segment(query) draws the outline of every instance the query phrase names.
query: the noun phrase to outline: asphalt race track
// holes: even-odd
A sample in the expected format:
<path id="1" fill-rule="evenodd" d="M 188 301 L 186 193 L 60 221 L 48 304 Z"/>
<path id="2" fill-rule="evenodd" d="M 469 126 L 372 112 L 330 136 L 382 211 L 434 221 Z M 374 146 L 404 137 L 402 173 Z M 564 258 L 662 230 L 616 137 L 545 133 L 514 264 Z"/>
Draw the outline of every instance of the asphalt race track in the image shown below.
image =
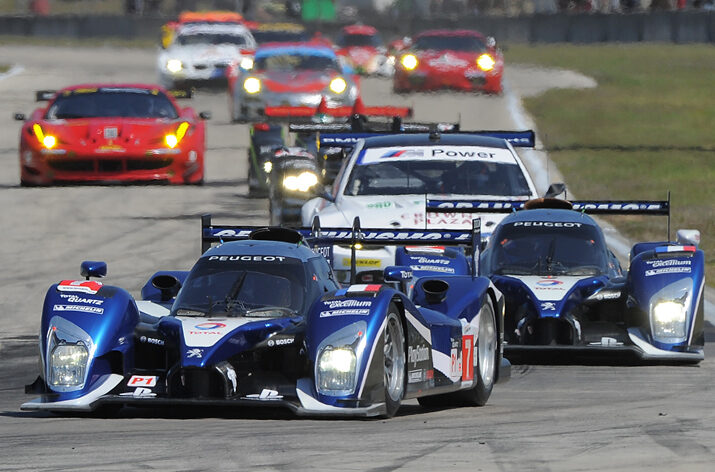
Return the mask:
<path id="1" fill-rule="evenodd" d="M 78 277 L 81 260 L 104 260 L 109 264 L 107 283 L 122 286 L 136 294 L 155 269 L 188 269 L 199 254 L 199 214 L 209 212 L 224 221 L 263 224 L 267 222 L 267 201 L 246 198 L 246 157 L 247 127 L 229 123 L 225 93 L 200 92 L 186 104 L 214 113 L 209 123 L 206 185 L 202 187 L 145 186 L 20 188 L 17 149 L 20 123 L 12 120 L 13 111 L 28 113 L 35 107 L 33 91 L 92 81 L 155 82 L 155 50 L 78 49 L 17 46 L 0 48 L 1 61 L 22 65 L 19 72 L 0 81 L 0 344 L 0 470 L 355 470 L 565 470 L 711 470 L 715 461 L 715 348 L 706 347 L 706 360 L 698 367 L 668 366 L 514 366 L 511 382 L 496 387 L 487 407 L 425 411 L 413 401 L 406 403 L 395 418 L 388 420 L 317 420 L 296 418 L 284 412 L 268 410 L 123 410 L 117 418 L 59 417 L 44 413 L 21 412 L 18 406 L 29 398 L 22 387 L 37 378 L 37 333 L 44 292 L 53 281 Z M 514 93 L 531 93 L 552 85 L 577 85 L 580 79 L 564 72 L 507 68 L 510 91 L 502 97 L 439 94 L 407 96 L 419 119 L 462 120 L 463 128 L 514 129 Z M 391 95 L 389 81 L 363 80 L 365 104 L 399 104 L 403 98 Z M 715 342 L 715 331 L 709 326 L 708 341 Z"/>

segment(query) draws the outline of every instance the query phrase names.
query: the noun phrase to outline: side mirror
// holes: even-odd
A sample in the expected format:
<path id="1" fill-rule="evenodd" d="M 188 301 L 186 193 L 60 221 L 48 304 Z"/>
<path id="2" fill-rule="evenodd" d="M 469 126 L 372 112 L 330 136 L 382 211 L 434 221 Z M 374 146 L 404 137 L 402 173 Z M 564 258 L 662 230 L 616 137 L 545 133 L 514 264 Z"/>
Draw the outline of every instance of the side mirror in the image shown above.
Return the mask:
<path id="1" fill-rule="evenodd" d="M 96 277 L 100 278 L 106 276 L 107 272 L 107 264 L 102 261 L 83 261 L 81 264 L 81 276 L 86 278 L 88 281 L 90 277 Z"/>
<path id="2" fill-rule="evenodd" d="M 566 187 L 565 183 L 554 183 L 549 186 L 543 198 L 554 198 L 559 195 L 563 193 L 566 198 Z"/>
<path id="3" fill-rule="evenodd" d="M 489 35 L 486 39 L 486 46 L 493 49 L 494 48 L 496 47 L 496 41 L 494 37 L 490 36 Z"/>
<path id="4" fill-rule="evenodd" d="M 14 116 L 14 120 L 19 121 L 25 121 L 26 117 L 26 115 L 22 113 L 15 113 Z"/>
<path id="5" fill-rule="evenodd" d="M 335 198 L 334 197 L 324 186 L 320 185 L 317 185 L 313 187 L 312 188 L 315 196 L 319 197 L 329 202 L 333 203 L 335 202 Z"/>
<path id="6" fill-rule="evenodd" d="M 166 274 L 154 276 L 151 282 L 153 287 L 161 291 L 161 301 L 168 301 L 175 297 L 181 287 L 181 283 L 175 276 Z"/>
<path id="7" fill-rule="evenodd" d="M 199 113 L 199 117 L 203 120 L 208 120 L 212 118 L 212 115 L 210 111 L 203 111 Z"/>
<path id="8" fill-rule="evenodd" d="M 390 282 L 401 282 L 411 280 L 413 276 L 412 268 L 408 266 L 389 266 L 384 269 L 384 280 Z"/>
<path id="9" fill-rule="evenodd" d="M 701 240 L 700 231 L 695 229 L 678 229 L 676 235 L 676 239 L 677 243 L 684 245 L 693 245 L 697 247 L 699 246 Z"/>

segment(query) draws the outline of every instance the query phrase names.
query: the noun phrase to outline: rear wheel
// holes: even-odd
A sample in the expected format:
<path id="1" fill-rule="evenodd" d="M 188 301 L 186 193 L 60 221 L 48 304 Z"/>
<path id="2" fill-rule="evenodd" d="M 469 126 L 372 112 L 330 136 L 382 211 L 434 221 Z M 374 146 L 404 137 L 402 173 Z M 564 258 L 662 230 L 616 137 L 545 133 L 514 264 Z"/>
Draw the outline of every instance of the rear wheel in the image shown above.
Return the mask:
<path id="1" fill-rule="evenodd" d="M 404 394 L 405 386 L 405 366 L 406 362 L 404 329 L 398 313 L 398 309 L 394 304 L 390 304 L 385 326 L 383 347 L 384 357 L 384 385 L 385 391 L 386 417 L 392 417 L 396 413 L 400 406 Z"/>
<path id="2" fill-rule="evenodd" d="M 496 375 L 497 349 L 498 348 L 496 320 L 493 305 L 490 298 L 487 295 L 487 301 L 482 307 L 480 313 L 478 338 L 475 353 L 477 360 L 475 367 L 475 379 L 476 383 L 474 387 L 464 393 L 464 398 L 467 403 L 474 406 L 482 406 L 486 404 L 493 388 Z"/>

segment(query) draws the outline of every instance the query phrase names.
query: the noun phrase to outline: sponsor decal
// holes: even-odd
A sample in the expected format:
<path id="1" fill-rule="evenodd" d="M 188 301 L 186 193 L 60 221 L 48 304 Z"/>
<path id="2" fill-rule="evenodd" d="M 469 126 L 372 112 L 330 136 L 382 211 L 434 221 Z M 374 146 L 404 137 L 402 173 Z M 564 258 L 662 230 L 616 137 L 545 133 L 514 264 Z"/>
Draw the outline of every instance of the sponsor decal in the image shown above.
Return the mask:
<path id="1" fill-rule="evenodd" d="M 440 227 L 456 229 L 464 229 L 471 228 L 472 221 L 475 215 L 468 213 L 442 213 L 428 212 L 426 216 L 427 224 L 431 227 Z"/>
<path id="2" fill-rule="evenodd" d="M 393 203 L 389 201 L 385 201 L 383 202 L 377 202 L 369 203 L 365 206 L 369 209 L 387 209 L 392 207 Z"/>
<path id="3" fill-rule="evenodd" d="M 128 392 L 120 393 L 120 396 L 145 397 L 156 397 L 156 393 L 152 393 L 151 389 L 142 387 L 138 387 L 132 392 Z"/>
<path id="4" fill-rule="evenodd" d="M 339 309 L 335 310 L 328 310 L 320 312 L 320 318 L 326 317 L 339 316 L 366 316 L 370 314 L 370 309 Z"/>
<path id="5" fill-rule="evenodd" d="M 646 203 L 644 202 L 640 203 L 636 202 L 628 203 L 585 203 L 573 202 L 573 209 L 578 211 L 601 210 L 637 211 L 651 211 L 656 212 L 665 209 L 665 205 L 658 203 Z"/>
<path id="6" fill-rule="evenodd" d="M 270 262 L 283 262 L 286 257 L 282 256 L 256 255 L 232 255 L 228 256 L 211 256 L 207 259 L 210 261 L 247 261 Z"/>
<path id="7" fill-rule="evenodd" d="M 456 147 L 450 150 L 446 149 L 435 148 L 431 149 L 431 155 L 434 157 L 441 157 L 445 156 L 450 157 L 471 157 L 485 159 L 491 159 L 495 158 L 496 154 L 492 152 L 488 152 L 471 150 L 467 149 L 461 150 Z"/>
<path id="8" fill-rule="evenodd" d="M 445 250 L 445 246 L 406 246 L 405 249 L 408 253 L 414 252 L 421 253 L 440 254 L 444 254 Z"/>
<path id="9" fill-rule="evenodd" d="M 283 396 L 278 393 L 277 391 L 268 389 L 263 389 L 260 394 L 250 394 L 245 397 L 246 399 L 263 400 L 270 400 L 270 401 L 283 399 Z"/>
<path id="10" fill-rule="evenodd" d="M 459 350 L 453 347 L 451 350 L 450 357 L 451 362 L 450 371 L 450 376 L 453 377 L 462 375 L 462 370 L 461 359 L 459 355 Z"/>
<path id="11" fill-rule="evenodd" d="M 518 226 L 531 227 L 548 227 L 571 228 L 580 228 L 582 225 L 582 223 L 568 222 L 552 222 L 544 221 L 546 222 L 534 221 L 528 221 L 524 222 L 517 222 L 513 223 L 514 227 Z"/>
<path id="12" fill-rule="evenodd" d="M 103 284 L 99 282 L 91 280 L 82 280 L 78 281 L 68 280 L 63 280 L 58 284 L 57 289 L 62 292 L 80 292 L 90 294 L 96 294 L 101 288 Z"/>
<path id="13" fill-rule="evenodd" d="M 194 326 L 194 327 L 200 330 L 213 330 L 222 328 L 226 328 L 226 324 L 218 322 L 206 322 Z"/>
<path id="14" fill-rule="evenodd" d="M 139 339 L 140 342 L 143 343 L 151 344 L 160 346 L 164 346 L 165 345 L 165 341 L 161 339 L 153 338 L 145 336 L 141 336 Z"/>
<path id="15" fill-rule="evenodd" d="M 108 127 L 104 128 L 104 138 L 107 139 L 114 139 L 118 137 L 118 128 L 114 127 Z"/>
<path id="16" fill-rule="evenodd" d="M 536 285 L 544 287 L 550 287 L 562 285 L 564 283 L 561 281 L 556 279 L 552 279 L 548 278 L 549 279 L 540 280 L 536 282 Z"/>
<path id="17" fill-rule="evenodd" d="M 411 364 L 415 365 L 419 362 L 425 361 L 429 360 L 430 356 L 430 351 L 428 347 L 423 345 L 419 345 L 415 347 L 409 346 L 408 349 L 408 360 Z"/>
<path id="18" fill-rule="evenodd" d="M 63 305 L 55 304 L 53 308 L 54 311 L 70 311 L 87 313 L 98 314 L 103 314 L 104 308 L 94 306 L 80 305 Z"/>
<path id="19" fill-rule="evenodd" d="M 449 267 L 439 266 L 417 265 L 409 265 L 415 271 L 427 271 L 445 273 L 454 274 L 456 269 Z"/>
<path id="20" fill-rule="evenodd" d="M 313 247 L 312 248 L 313 252 L 317 254 L 321 255 L 327 260 L 330 262 L 332 261 L 332 245 L 317 245 Z"/>
<path id="21" fill-rule="evenodd" d="M 667 259 L 665 260 L 645 260 L 646 264 L 651 266 L 653 268 L 665 267 L 676 266 L 689 266 L 692 264 L 692 260 L 674 259 Z"/>
<path id="22" fill-rule="evenodd" d="M 421 370 L 417 370 L 409 371 L 408 374 L 408 383 L 419 383 L 424 381 L 425 379 L 425 371 L 420 369 Z"/>
<path id="23" fill-rule="evenodd" d="M 462 360 L 464 358 L 462 374 L 462 380 L 465 381 L 473 380 L 474 376 L 474 335 L 463 335 L 462 340 Z"/>
<path id="24" fill-rule="evenodd" d="M 158 377 L 156 376 L 143 376 L 133 375 L 127 383 L 127 387 L 152 387 L 156 386 L 157 381 Z"/>
<path id="25" fill-rule="evenodd" d="M 388 151 L 381 156 L 381 158 L 398 157 L 424 157 L 424 149 L 403 149 L 399 150 Z"/>
<path id="26" fill-rule="evenodd" d="M 295 338 L 279 338 L 275 339 L 270 339 L 267 341 L 267 345 L 272 347 L 273 346 L 281 346 L 293 344 L 295 340 Z"/>
<path id="27" fill-rule="evenodd" d="M 446 259 L 442 259 L 423 257 L 412 257 L 413 260 L 416 260 L 417 263 L 422 264 L 441 264 L 446 265 L 450 263 L 450 261 Z"/>
<path id="28" fill-rule="evenodd" d="M 211 236 L 216 237 L 229 237 L 244 238 L 248 238 L 252 230 L 242 230 L 224 229 L 219 230 L 215 230 L 211 232 Z"/>
<path id="29" fill-rule="evenodd" d="M 541 310 L 544 311 L 551 311 L 556 309 L 556 305 L 555 302 L 542 302 L 541 305 Z"/>
<path id="30" fill-rule="evenodd" d="M 112 152 L 126 152 L 126 149 L 119 145 L 113 144 L 107 144 L 109 145 L 104 145 L 97 148 L 95 151 L 99 153 Z"/>
<path id="31" fill-rule="evenodd" d="M 647 277 L 657 275 L 667 274 L 684 273 L 691 273 L 691 267 L 667 267 L 665 268 L 656 269 L 650 270 L 645 270 L 645 276 Z"/>
<path id="32" fill-rule="evenodd" d="M 410 231 L 374 231 L 361 233 L 364 240 L 392 240 L 437 241 L 441 241 L 445 240 L 456 241 L 468 241 L 470 236 L 468 233 L 461 231 L 444 231 L 440 232 Z M 343 240 L 347 241 L 352 239 L 352 231 L 321 231 L 321 236 L 328 239 Z"/>
<path id="33" fill-rule="evenodd" d="M 439 57 L 439 58 L 428 61 L 429 65 L 437 69 L 445 69 L 462 68 L 468 66 L 469 62 L 458 57 L 452 54 L 446 53 Z"/>
<path id="34" fill-rule="evenodd" d="M 203 350 L 198 348 L 193 348 L 188 351 L 187 352 L 187 357 L 190 358 L 202 358 Z"/>
<path id="35" fill-rule="evenodd" d="M 434 370 L 432 369 L 428 369 L 425 373 L 425 380 L 432 380 L 434 377 Z"/>
<path id="36" fill-rule="evenodd" d="M 328 300 L 323 303 L 328 306 L 326 307 L 332 309 L 341 308 L 359 308 L 363 307 L 368 308 L 372 306 L 372 301 L 370 300 L 342 299 L 344 300 Z"/>
<path id="37" fill-rule="evenodd" d="M 64 299 L 69 303 L 81 303 L 91 305 L 101 305 L 105 302 L 103 299 L 99 299 L 85 298 L 75 295 L 71 294 L 66 294 L 62 293 L 64 294 L 60 294 L 60 297 Z"/>
<path id="38" fill-rule="evenodd" d="M 380 259 L 362 259 L 358 258 L 356 261 L 356 267 L 378 267 L 382 264 Z M 351 258 L 343 258 L 342 264 L 346 266 L 350 266 L 351 262 Z"/>

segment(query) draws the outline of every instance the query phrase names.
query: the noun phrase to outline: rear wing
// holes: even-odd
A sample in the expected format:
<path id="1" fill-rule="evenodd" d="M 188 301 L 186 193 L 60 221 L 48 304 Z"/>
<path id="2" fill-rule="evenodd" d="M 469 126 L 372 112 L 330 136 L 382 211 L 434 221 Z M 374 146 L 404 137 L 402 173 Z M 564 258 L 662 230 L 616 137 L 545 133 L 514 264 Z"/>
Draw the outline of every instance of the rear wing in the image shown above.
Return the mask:
<path id="1" fill-rule="evenodd" d="M 168 90 L 168 93 L 176 99 L 188 99 L 192 98 L 193 94 L 193 89 L 189 88 L 185 89 L 176 89 Z"/>
<path id="2" fill-rule="evenodd" d="M 668 240 L 670 240 L 670 191 L 666 200 L 560 200 L 549 198 L 545 198 L 527 201 L 511 200 L 439 200 L 427 199 L 426 204 L 426 210 L 431 212 L 444 213 L 509 213 L 523 209 L 538 208 L 568 208 L 570 202 L 570 209 L 593 215 L 635 215 L 668 216 L 667 228 Z"/>
<path id="3" fill-rule="evenodd" d="M 332 247 L 337 244 L 351 245 L 351 283 L 355 282 L 356 266 L 356 254 L 357 246 L 414 245 L 468 246 L 471 250 L 472 258 L 472 275 L 476 276 L 478 272 L 479 251 L 481 238 L 481 218 L 474 218 L 471 230 L 400 230 L 380 228 L 376 229 L 361 228 L 359 217 L 355 217 L 352 228 L 321 228 L 319 219 L 316 215 L 310 228 L 299 228 L 294 230 L 309 247 L 332 263 Z M 274 230 L 282 235 L 286 233 L 285 228 L 268 228 L 264 226 L 220 225 L 213 224 L 211 214 L 201 215 L 201 250 L 202 254 L 211 248 L 212 244 L 251 239 L 256 232 Z"/>
<path id="4" fill-rule="evenodd" d="M 438 132 L 443 133 L 492 137 L 508 141 L 515 147 L 535 147 L 535 134 L 533 130 L 517 131 L 497 131 L 487 130 L 461 131 L 457 123 L 404 123 L 394 120 L 389 126 L 382 124 L 363 124 L 357 127 L 352 123 L 320 124 L 300 124 L 290 123 L 289 132 L 320 133 L 318 138 L 319 146 L 352 148 L 359 139 L 390 134 L 428 133 Z"/>

